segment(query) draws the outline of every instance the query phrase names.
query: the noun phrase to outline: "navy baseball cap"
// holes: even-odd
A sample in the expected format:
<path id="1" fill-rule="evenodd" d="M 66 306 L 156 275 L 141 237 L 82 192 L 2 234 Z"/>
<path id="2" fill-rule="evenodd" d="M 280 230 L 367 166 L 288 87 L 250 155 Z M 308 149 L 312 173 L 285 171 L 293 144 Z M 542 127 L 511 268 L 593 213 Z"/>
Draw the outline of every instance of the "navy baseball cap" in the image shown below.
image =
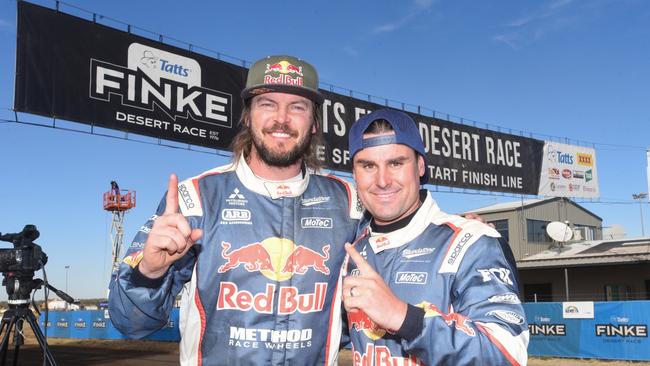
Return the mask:
<path id="1" fill-rule="evenodd" d="M 381 109 L 365 115 L 352 125 L 349 136 L 349 146 L 350 158 L 353 159 L 355 154 L 364 148 L 369 147 L 390 144 L 401 144 L 412 148 L 417 153 L 422 156 L 426 164 L 426 158 L 424 145 L 418 130 L 416 122 L 407 114 L 403 112 L 391 109 Z M 390 124 L 394 131 L 394 135 L 364 138 L 363 135 L 371 124 L 378 120 L 385 120 Z M 427 180 L 426 172 L 420 179 L 420 184 L 426 184 Z"/>

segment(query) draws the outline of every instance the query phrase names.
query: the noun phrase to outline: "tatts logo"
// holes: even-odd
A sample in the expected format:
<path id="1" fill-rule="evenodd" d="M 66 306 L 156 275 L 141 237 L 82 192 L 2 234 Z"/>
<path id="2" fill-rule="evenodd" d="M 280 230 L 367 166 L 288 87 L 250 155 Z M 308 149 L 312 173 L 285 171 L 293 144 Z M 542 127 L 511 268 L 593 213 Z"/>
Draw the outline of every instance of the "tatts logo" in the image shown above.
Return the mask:
<path id="1" fill-rule="evenodd" d="M 177 117 L 225 127 L 232 127 L 232 95 L 200 86 L 202 77 L 200 65 L 196 60 L 138 43 L 132 43 L 128 49 L 128 63 L 126 67 L 94 59 L 90 59 L 90 97 L 96 99 L 108 102 L 112 99 L 126 106 L 152 111 L 157 110 L 163 111 L 170 118 L 175 121 Z"/>
<path id="2" fill-rule="evenodd" d="M 577 160 L 579 165 L 587 166 L 589 167 L 593 167 L 593 163 L 592 154 L 578 153 L 577 154 Z"/>

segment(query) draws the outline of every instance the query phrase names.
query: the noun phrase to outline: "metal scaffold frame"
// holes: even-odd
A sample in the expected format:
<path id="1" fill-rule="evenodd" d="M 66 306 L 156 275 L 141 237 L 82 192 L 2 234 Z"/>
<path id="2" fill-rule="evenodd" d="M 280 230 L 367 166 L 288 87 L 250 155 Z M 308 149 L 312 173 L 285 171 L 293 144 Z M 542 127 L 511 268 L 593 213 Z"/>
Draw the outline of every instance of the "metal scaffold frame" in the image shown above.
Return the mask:
<path id="1" fill-rule="evenodd" d="M 111 185 L 111 190 L 103 194 L 103 209 L 112 213 L 112 222 L 110 231 L 110 235 L 112 244 L 112 255 L 111 274 L 116 272 L 120 264 L 122 255 L 124 228 L 123 229 L 125 213 L 136 206 L 136 192 L 128 190 L 120 190 L 116 182 L 112 180 Z"/>

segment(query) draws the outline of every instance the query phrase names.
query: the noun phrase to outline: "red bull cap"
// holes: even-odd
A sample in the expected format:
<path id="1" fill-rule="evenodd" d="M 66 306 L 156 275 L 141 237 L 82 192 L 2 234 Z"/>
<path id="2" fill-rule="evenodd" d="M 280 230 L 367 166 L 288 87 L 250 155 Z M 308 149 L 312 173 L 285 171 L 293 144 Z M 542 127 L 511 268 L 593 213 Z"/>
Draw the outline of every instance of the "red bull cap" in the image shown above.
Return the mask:
<path id="1" fill-rule="evenodd" d="M 254 63 L 249 70 L 245 89 L 241 93 L 242 99 L 246 100 L 256 95 L 272 92 L 281 92 L 299 95 L 307 98 L 313 101 L 317 104 L 322 104 L 324 98 L 318 89 L 319 83 L 317 71 L 312 65 L 302 60 L 292 56 L 284 55 L 269 56 Z"/>

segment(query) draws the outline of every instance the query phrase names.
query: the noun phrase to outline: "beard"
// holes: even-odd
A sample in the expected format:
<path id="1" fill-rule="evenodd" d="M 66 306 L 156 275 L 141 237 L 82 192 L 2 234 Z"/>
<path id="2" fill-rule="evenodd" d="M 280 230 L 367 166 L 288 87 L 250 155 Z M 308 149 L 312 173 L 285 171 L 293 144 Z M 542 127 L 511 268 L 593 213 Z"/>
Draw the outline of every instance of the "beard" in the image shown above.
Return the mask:
<path id="1" fill-rule="evenodd" d="M 281 167 L 288 167 L 300 161 L 308 150 L 311 144 L 312 134 L 308 133 L 301 139 L 297 141 L 296 145 L 291 149 L 287 151 L 275 151 L 264 143 L 262 134 L 269 134 L 275 132 L 280 132 L 289 134 L 292 137 L 296 137 L 298 133 L 292 130 L 285 124 L 276 124 L 270 128 L 263 129 L 261 134 L 257 134 L 251 128 L 250 132 L 253 144 L 259 156 L 263 162 L 270 166 Z"/>

